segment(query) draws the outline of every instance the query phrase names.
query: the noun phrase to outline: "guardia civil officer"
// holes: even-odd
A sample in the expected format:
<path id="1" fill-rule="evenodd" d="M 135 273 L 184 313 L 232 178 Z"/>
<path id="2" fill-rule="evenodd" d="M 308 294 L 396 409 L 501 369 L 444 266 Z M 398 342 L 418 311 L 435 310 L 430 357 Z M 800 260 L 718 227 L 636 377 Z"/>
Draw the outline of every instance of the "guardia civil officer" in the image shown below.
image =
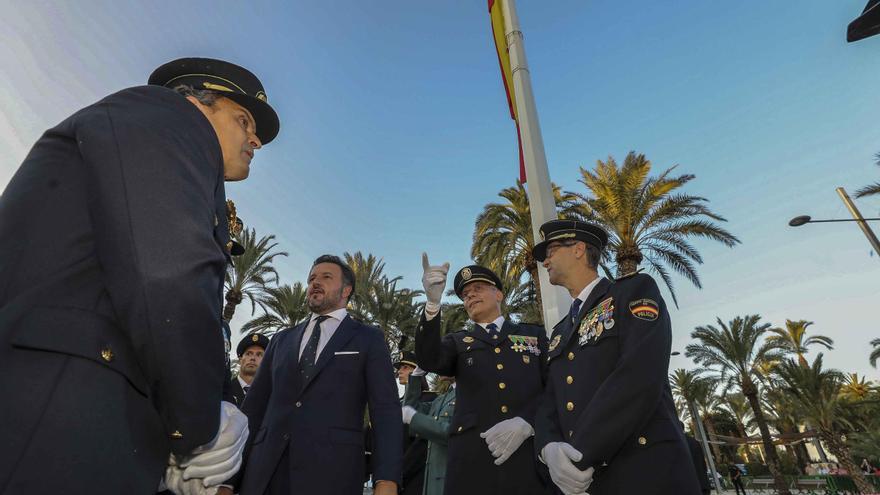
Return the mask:
<path id="1" fill-rule="evenodd" d="M 428 450 L 428 444 L 427 440 L 410 431 L 404 422 L 402 476 L 402 483 L 399 490 L 399 495 L 422 495 L 425 469 Z M 404 386 L 407 393 L 416 393 L 408 387 L 409 381 L 413 378 L 412 373 L 419 367 L 415 353 L 411 351 L 402 351 L 400 355 L 400 359 L 393 364 L 398 377 L 398 383 Z M 422 392 L 416 396 L 416 401 L 427 408 L 437 396 L 435 392 L 428 390 L 428 384 L 426 380 L 418 380 Z M 405 405 L 405 397 L 401 397 L 401 405 Z"/>
<path id="2" fill-rule="evenodd" d="M 457 385 L 456 405 L 449 432 L 447 473 L 445 483 L 445 493 L 458 495 L 495 493 L 532 495 L 546 492 L 546 488 L 540 479 L 533 452 L 534 416 L 545 378 L 546 335 L 542 327 L 514 323 L 501 315 L 502 285 L 497 275 L 487 268 L 475 264 L 458 270 L 454 280 L 454 289 L 474 324 L 470 329 L 441 336 L 440 301 L 445 285 L 449 265 L 429 266 L 427 255 L 423 254 L 423 282 L 427 298 L 426 307 L 416 334 L 416 351 L 421 368 L 445 376 L 455 377 Z"/>
<path id="3" fill-rule="evenodd" d="M 536 418 L 536 449 L 541 460 L 548 465 L 551 478 L 561 493 L 601 495 L 614 494 L 699 495 L 700 489 L 674 406 L 667 378 L 671 343 L 670 317 L 656 284 L 647 274 L 633 274 L 613 283 L 597 275 L 597 267 L 608 238 L 604 230 L 592 224 L 567 220 L 554 220 L 540 226 L 542 241 L 533 248 L 533 256 L 547 268 L 551 284 L 564 286 L 574 298 L 570 314 L 555 326 L 549 345 L 549 378 Z"/>
<path id="4" fill-rule="evenodd" d="M 256 333 L 252 333 L 241 339 L 236 349 L 239 360 L 239 371 L 237 376 L 231 380 L 231 391 L 237 406 L 241 406 L 260 366 L 265 351 L 269 344 L 269 338 L 262 334 Z"/>
<path id="5" fill-rule="evenodd" d="M 0 409 L 0 493 L 155 493 L 172 452 L 178 457 L 180 470 L 208 482 L 236 465 L 247 433 L 245 418 L 221 398 L 226 376 L 220 314 L 228 241 L 224 181 L 246 179 L 254 152 L 276 136 L 279 122 L 258 79 L 242 67 L 218 60 L 182 59 L 163 65 L 150 76 L 150 85 L 125 89 L 75 113 L 39 138 L 0 198 L 0 389 L 8 406 Z"/>

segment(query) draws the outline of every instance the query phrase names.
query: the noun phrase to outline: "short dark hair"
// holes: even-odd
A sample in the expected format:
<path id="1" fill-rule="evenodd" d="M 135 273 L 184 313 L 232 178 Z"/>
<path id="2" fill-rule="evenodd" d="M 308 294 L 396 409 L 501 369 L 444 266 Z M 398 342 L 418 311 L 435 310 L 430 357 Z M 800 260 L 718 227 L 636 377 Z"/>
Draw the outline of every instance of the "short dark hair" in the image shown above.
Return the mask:
<path id="1" fill-rule="evenodd" d="M 601 251 L 596 247 L 589 243 L 585 243 L 586 245 L 587 261 L 589 267 L 594 270 L 598 270 L 599 263 L 601 259 Z"/>
<path id="2" fill-rule="evenodd" d="M 196 89 L 188 85 L 179 85 L 173 88 L 174 91 L 184 96 L 192 96 L 203 105 L 211 107 L 220 95 L 216 91 Z"/>
<path id="3" fill-rule="evenodd" d="M 323 263 L 331 263 L 340 267 L 342 275 L 343 284 L 351 287 L 351 291 L 347 299 L 350 300 L 353 298 L 355 291 L 355 276 L 353 271 L 342 259 L 334 255 L 326 254 L 318 257 L 313 263 L 312 268 L 317 265 Z"/>

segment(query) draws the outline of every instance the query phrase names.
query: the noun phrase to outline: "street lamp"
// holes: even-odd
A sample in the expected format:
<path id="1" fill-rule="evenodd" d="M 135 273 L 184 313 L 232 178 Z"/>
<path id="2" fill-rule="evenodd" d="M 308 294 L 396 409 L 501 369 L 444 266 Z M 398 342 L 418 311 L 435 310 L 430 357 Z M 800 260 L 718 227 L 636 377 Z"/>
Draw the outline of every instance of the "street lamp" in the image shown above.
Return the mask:
<path id="1" fill-rule="evenodd" d="M 796 227 L 809 223 L 845 222 L 856 221 L 868 240 L 875 252 L 880 256 L 880 242 L 869 226 L 867 222 L 880 220 L 880 218 L 864 218 L 843 187 L 837 187 L 836 191 L 850 212 L 853 217 L 852 219 L 837 219 L 813 220 L 809 215 L 803 215 L 792 218 L 789 222 L 789 226 Z"/>

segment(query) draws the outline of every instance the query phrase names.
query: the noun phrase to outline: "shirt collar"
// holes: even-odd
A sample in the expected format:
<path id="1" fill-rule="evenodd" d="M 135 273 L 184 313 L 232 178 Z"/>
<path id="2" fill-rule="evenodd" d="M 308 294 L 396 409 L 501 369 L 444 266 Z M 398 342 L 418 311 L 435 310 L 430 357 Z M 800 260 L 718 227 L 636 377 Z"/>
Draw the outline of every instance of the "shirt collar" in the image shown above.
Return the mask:
<path id="1" fill-rule="evenodd" d="M 604 277 L 599 276 L 595 279 L 584 288 L 580 293 L 576 299 L 580 299 L 582 305 L 586 301 L 593 290 Z"/>
<path id="2" fill-rule="evenodd" d="M 240 375 L 238 375 L 237 378 L 242 388 L 251 386 L 247 383 L 247 382 L 242 379 Z"/>
<path id="3" fill-rule="evenodd" d="M 327 316 L 341 322 L 347 315 L 347 309 L 344 307 L 331 312 L 325 314 L 322 316 Z M 310 321 L 320 315 L 312 312 L 310 319 Z"/>
<path id="4" fill-rule="evenodd" d="M 499 331 L 502 327 L 504 323 L 505 319 L 503 316 L 500 316 L 491 322 L 481 323 L 476 323 L 485 330 L 487 327 L 490 323 L 494 323 Z"/>

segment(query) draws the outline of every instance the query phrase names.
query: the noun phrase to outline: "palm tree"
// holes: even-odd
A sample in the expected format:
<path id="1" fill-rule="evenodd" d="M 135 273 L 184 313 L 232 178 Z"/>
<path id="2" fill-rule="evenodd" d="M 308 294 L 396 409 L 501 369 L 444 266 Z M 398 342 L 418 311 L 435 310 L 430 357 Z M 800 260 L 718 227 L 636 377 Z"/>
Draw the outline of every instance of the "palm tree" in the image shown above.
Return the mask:
<path id="1" fill-rule="evenodd" d="M 706 378 L 702 376 L 700 371 L 694 370 L 687 370 L 680 368 L 673 371 L 670 375 L 670 383 L 672 391 L 676 399 L 676 404 L 677 408 L 687 412 L 687 416 L 691 416 L 691 409 L 690 406 L 699 394 L 702 383 Z M 693 432 L 697 431 L 695 423 L 690 426 Z M 693 422 L 696 418 L 690 417 Z"/>
<path id="2" fill-rule="evenodd" d="M 457 303 L 444 303 L 441 307 L 441 313 L 443 316 L 441 323 L 442 333 L 445 334 L 458 331 L 464 329 L 468 323 L 469 317 L 465 309 L 463 304 Z"/>
<path id="3" fill-rule="evenodd" d="M 857 198 L 880 194 L 880 182 L 872 184 L 857 190 L 855 194 Z M 877 165 L 880 166 L 880 152 L 875 157 L 877 161 Z"/>
<path id="4" fill-rule="evenodd" d="M 243 334 L 255 332 L 271 335 L 282 329 L 292 327 L 310 315 L 307 303 L 307 290 L 300 282 L 296 282 L 293 286 L 283 285 L 279 287 L 266 289 L 265 294 L 259 297 L 257 304 L 263 309 L 263 314 L 245 323 L 240 330 Z"/>
<path id="5" fill-rule="evenodd" d="M 697 411 L 706 429 L 706 432 L 709 440 L 717 440 L 717 433 L 712 415 L 714 414 L 721 403 L 720 398 L 716 393 L 718 381 L 710 377 L 707 377 L 700 381 L 695 389 L 696 395 L 693 402 Z M 722 462 L 722 457 L 719 445 L 713 442 L 710 445 L 716 460 L 716 464 Z"/>
<path id="6" fill-rule="evenodd" d="M 644 155 L 630 152 L 620 167 L 611 156 L 606 162 L 598 161 L 595 170 L 581 169 L 581 181 L 593 196 L 578 195 L 583 201 L 586 218 L 604 226 L 609 234 L 608 252 L 614 255 L 618 277 L 634 272 L 644 260 L 649 268 L 663 279 L 677 305 L 677 301 L 669 269 L 687 278 L 699 289 L 701 285 L 695 264 L 703 264 L 702 256 L 688 240 L 694 238 L 707 238 L 731 247 L 740 242 L 734 235 L 719 226 L 716 222 L 725 222 L 724 218 L 712 212 L 706 205 L 707 199 L 675 191 L 696 177 L 690 174 L 671 177 L 674 166 L 655 177 L 650 177 L 651 164 Z"/>
<path id="7" fill-rule="evenodd" d="M 750 404 L 746 398 L 742 393 L 725 393 L 721 399 L 722 404 L 731 414 L 735 420 L 738 432 L 741 438 L 748 441 L 749 436 L 747 430 L 747 425 L 749 424 L 752 413 Z M 744 443 L 742 454 L 746 462 L 750 462 L 751 450 L 748 443 Z"/>
<path id="8" fill-rule="evenodd" d="M 870 343 L 874 348 L 869 357 L 870 364 L 876 368 L 878 359 L 880 359 L 880 338 L 876 339 L 873 339 Z"/>
<path id="9" fill-rule="evenodd" d="M 844 399 L 854 402 L 865 400 L 874 388 L 871 382 L 866 380 L 865 376 L 859 377 L 858 373 L 849 373 L 844 376 L 843 382 L 841 385 L 841 394 Z"/>
<path id="10" fill-rule="evenodd" d="M 273 251 L 277 246 L 274 235 L 263 236 L 257 240 L 255 229 L 246 229 L 236 236 L 236 240 L 244 247 L 244 253 L 236 258 L 233 265 L 228 267 L 225 278 L 226 300 L 222 316 L 225 321 L 231 321 L 237 305 L 241 303 L 246 295 L 251 302 L 253 313 L 258 298 L 263 295 L 270 284 L 277 283 L 278 275 L 272 264 L 276 256 L 287 256 L 289 253 Z"/>
<path id="11" fill-rule="evenodd" d="M 498 195 L 506 201 L 487 204 L 476 219 L 471 256 L 478 263 L 491 269 L 497 273 L 508 272 L 513 279 L 519 281 L 524 274 L 528 274 L 531 281 L 534 285 L 537 305 L 541 306 L 537 262 L 532 255 L 532 249 L 535 244 L 531 220 L 529 203 L 526 191 L 522 183 L 503 189 Z M 552 187 L 559 218 L 582 219 L 576 195 L 562 192 L 554 183 Z"/>
<path id="12" fill-rule="evenodd" d="M 865 479 L 859 467 L 854 461 L 840 426 L 842 422 L 842 405 L 841 388 L 844 377 L 839 371 L 822 367 L 823 356 L 821 352 L 815 359 L 812 365 L 805 368 L 793 359 L 786 360 L 776 370 L 784 388 L 799 406 L 802 415 L 816 427 L 820 436 L 847 471 L 861 493 L 873 493 L 874 489 Z"/>
<path id="13" fill-rule="evenodd" d="M 368 254 L 366 257 L 359 251 L 352 254 L 347 252 L 343 255 L 345 261 L 353 271 L 355 276 L 355 292 L 351 297 L 349 303 L 349 310 L 355 318 L 367 322 L 366 307 L 369 301 L 373 298 L 374 288 L 382 282 L 385 264 L 383 260 L 374 256 L 373 254 Z"/>
<path id="14" fill-rule="evenodd" d="M 783 476 L 779 457 L 773 443 L 765 416 L 761 408 L 757 383 L 758 368 L 765 363 L 779 358 L 780 352 L 773 342 L 760 342 L 770 327 L 769 323 L 760 323 L 760 315 L 749 315 L 745 317 L 737 317 L 727 324 L 717 319 L 719 328 L 709 325 L 697 327 L 690 336 L 700 343 L 688 344 L 685 355 L 697 363 L 720 371 L 720 379 L 726 381 L 726 391 L 737 387 L 745 396 L 751 405 L 754 417 L 760 431 L 766 455 L 767 463 L 775 482 L 776 490 L 782 495 L 790 495 L 789 489 Z"/>
<path id="15" fill-rule="evenodd" d="M 833 348 L 833 339 L 822 335 L 813 335 L 806 338 L 806 330 L 813 322 L 802 320 L 795 321 L 786 319 L 785 328 L 770 328 L 769 330 L 773 335 L 768 336 L 766 340 L 776 343 L 779 348 L 796 355 L 800 364 L 805 367 L 810 366 L 804 356 L 808 351 L 807 347 L 814 344 L 820 345 L 825 347 L 829 350 Z"/>

